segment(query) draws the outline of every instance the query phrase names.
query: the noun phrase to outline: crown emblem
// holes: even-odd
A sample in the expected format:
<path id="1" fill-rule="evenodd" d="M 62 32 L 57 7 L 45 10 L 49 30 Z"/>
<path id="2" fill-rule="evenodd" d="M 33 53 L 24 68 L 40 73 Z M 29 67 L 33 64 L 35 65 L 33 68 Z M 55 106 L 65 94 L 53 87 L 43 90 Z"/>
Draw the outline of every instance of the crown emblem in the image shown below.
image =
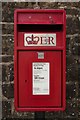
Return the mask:
<path id="1" fill-rule="evenodd" d="M 26 39 L 27 43 L 30 44 L 37 44 L 39 40 L 39 37 L 38 36 L 34 36 L 33 33 L 31 36 L 27 36 Z"/>

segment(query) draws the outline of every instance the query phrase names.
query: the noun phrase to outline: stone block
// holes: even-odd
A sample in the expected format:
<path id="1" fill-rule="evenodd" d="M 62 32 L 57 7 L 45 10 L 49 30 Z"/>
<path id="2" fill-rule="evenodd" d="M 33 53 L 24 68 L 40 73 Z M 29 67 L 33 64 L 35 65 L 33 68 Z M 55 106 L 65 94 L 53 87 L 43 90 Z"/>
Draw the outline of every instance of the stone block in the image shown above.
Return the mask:
<path id="1" fill-rule="evenodd" d="M 14 40 L 13 36 L 3 36 L 2 39 L 2 54 L 13 55 L 14 53 L 13 54 L 14 50 Z"/>
<path id="2" fill-rule="evenodd" d="M 2 87 L 2 92 L 3 96 L 4 96 L 9 99 L 13 98 L 14 96 L 14 84 L 10 84 L 12 83 L 8 84 L 3 84 Z"/>
<path id="3" fill-rule="evenodd" d="M 2 24 L 2 34 L 12 34 L 13 36 L 14 32 L 14 24 Z"/>

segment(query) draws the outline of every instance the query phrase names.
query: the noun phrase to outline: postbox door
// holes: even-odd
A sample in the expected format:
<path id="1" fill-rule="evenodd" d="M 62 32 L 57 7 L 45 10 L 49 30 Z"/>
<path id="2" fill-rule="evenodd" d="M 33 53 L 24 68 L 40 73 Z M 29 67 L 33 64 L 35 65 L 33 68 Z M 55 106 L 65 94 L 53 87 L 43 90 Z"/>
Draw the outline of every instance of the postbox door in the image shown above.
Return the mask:
<path id="1" fill-rule="evenodd" d="M 62 86 L 61 88 L 62 83 L 61 85 L 62 78 L 63 79 L 61 75 L 62 67 L 61 68 L 62 64 L 61 62 L 62 56 L 62 51 L 28 51 L 22 50 L 24 51 L 18 51 L 18 83 L 18 106 L 21 107 L 29 107 L 27 108 L 34 107 L 53 107 L 60 107 L 61 105 L 61 99 L 62 95 L 61 90 Z M 41 53 L 42 55 L 41 59 L 39 55 Z M 41 79 L 34 78 L 34 76 L 39 78 Z M 46 89 L 46 93 L 45 91 L 44 89 Z M 43 78 L 40 78 L 41 76 Z M 36 68 L 34 67 L 37 66 Z M 39 70 L 38 68 L 39 65 Z M 40 67 L 43 66 L 45 67 Z"/>

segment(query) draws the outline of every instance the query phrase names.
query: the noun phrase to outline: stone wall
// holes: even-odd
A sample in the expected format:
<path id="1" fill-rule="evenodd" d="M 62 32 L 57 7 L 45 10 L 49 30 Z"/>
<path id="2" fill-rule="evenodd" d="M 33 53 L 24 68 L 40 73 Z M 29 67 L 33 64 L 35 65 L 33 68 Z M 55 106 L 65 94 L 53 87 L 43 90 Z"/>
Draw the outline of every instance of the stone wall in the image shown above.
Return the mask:
<path id="1" fill-rule="evenodd" d="M 65 9 L 66 11 L 66 19 L 67 23 L 66 28 L 67 29 L 66 34 L 66 40 L 67 46 L 66 50 L 67 68 L 67 74 L 66 87 L 67 85 L 66 94 L 67 92 L 66 99 L 66 110 L 63 112 L 45 112 L 45 116 L 46 120 L 80 120 L 80 80 L 79 82 L 80 76 L 80 2 L 78 3 L 45 3 L 47 2 L 39 3 L 33 3 L 25 2 L 27 3 L 15 2 L 2 2 L 2 43 L 2 64 L 1 62 L 2 68 L 2 113 L 3 119 L 10 118 L 11 118 L 11 120 L 15 118 L 24 119 L 34 119 L 34 112 L 16 112 L 14 106 L 14 53 L 13 55 L 14 49 L 14 27 L 13 29 L 14 23 L 14 18 L 13 13 L 14 15 L 14 10 L 18 8 L 35 9 Z"/>

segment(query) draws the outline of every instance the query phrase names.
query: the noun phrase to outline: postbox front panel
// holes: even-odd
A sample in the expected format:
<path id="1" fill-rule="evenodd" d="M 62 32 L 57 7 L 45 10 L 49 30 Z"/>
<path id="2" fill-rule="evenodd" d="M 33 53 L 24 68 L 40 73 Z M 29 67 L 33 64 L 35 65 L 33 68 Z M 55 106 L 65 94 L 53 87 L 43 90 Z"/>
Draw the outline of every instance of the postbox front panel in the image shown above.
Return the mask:
<path id="1" fill-rule="evenodd" d="M 65 40 L 66 36 L 65 31 L 65 11 L 63 10 L 16 10 L 14 18 L 15 18 L 14 23 L 14 38 L 15 42 L 14 49 L 15 47 L 14 54 L 14 70 L 15 94 L 15 104 L 16 110 L 21 111 L 49 111 L 64 110 L 65 108 L 65 84 L 66 58 Z"/>
<path id="2" fill-rule="evenodd" d="M 46 107 L 48 104 L 48 107 L 53 106 L 53 107 L 57 107 L 61 106 L 61 73 L 61 50 L 60 52 L 56 51 L 42 51 L 44 52 L 38 51 L 19 51 L 18 54 L 19 61 L 18 62 L 18 72 L 19 70 L 18 76 L 19 86 L 18 84 L 19 92 L 19 106 L 22 107 L 42 107 L 40 106 Z M 40 53 L 42 53 L 44 58 L 43 59 L 39 59 L 38 56 Z"/>
<path id="3" fill-rule="evenodd" d="M 23 32 L 19 31 L 18 34 L 18 41 L 19 39 L 18 45 L 19 47 L 23 47 L 30 46 L 28 47 L 33 46 L 40 46 L 38 47 L 42 46 L 46 46 L 49 47 L 47 46 L 54 47 L 52 46 L 58 47 L 62 47 L 63 45 L 63 33 L 58 31 L 53 31 L 55 32 L 51 31 L 53 32 L 48 32 L 48 29 L 46 33 L 46 31 L 42 33 L 42 32 L 37 31 L 37 33 L 31 32 L 32 31 L 27 32 Z M 30 43 L 31 40 L 32 42 L 32 38 L 33 36 L 33 41 L 37 41 L 34 43 Z M 56 43 L 56 39 L 57 37 L 57 41 Z"/>

